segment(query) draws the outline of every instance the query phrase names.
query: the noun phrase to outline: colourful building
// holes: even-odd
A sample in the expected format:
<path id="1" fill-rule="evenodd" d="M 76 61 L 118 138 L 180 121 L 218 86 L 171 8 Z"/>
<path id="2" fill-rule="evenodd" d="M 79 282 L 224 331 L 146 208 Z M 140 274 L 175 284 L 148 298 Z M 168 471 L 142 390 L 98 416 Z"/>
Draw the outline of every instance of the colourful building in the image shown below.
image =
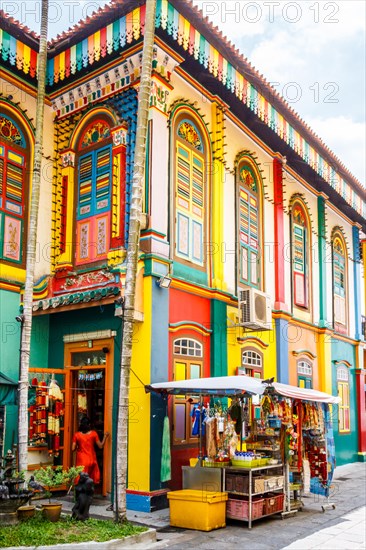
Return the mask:
<path id="1" fill-rule="evenodd" d="M 340 394 L 343 403 L 333 412 L 338 464 L 366 458 L 365 381 L 365 306 L 366 212 L 365 189 L 255 70 L 187 1 L 161 0 L 157 2 L 156 29 L 146 159 L 144 200 L 131 376 L 128 472 L 128 507 L 139 510 L 151 510 L 167 489 L 181 487 L 181 467 L 198 447 L 191 430 L 192 403 L 179 395 L 167 403 L 146 393 L 143 385 L 166 380 L 243 373 Z M 115 2 L 49 44 L 45 135 L 38 240 L 30 380 L 30 418 L 29 469 L 48 463 L 71 464 L 71 439 L 81 415 L 88 413 L 99 433 L 110 431 L 113 436 L 99 456 L 102 474 L 101 493 L 108 494 L 113 491 L 115 437 L 123 313 L 126 244 L 128 233 L 145 7 L 143 2 Z M 25 274 L 25 248 L 35 131 L 38 37 L 6 15 L 0 22 L 0 57 L 3 64 L 0 125 L 0 214 L 1 232 L 0 287 L 2 339 L 0 371 L 15 381 L 18 377 L 20 324 L 17 320 Z M 170 416 L 173 474 L 171 483 L 160 483 L 162 424 L 167 409 Z M 16 443 L 16 406 L 6 406 L 4 449 Z M 44 395 L 55 382 L 63 391 L 58 408 L 45 408 Z"/>

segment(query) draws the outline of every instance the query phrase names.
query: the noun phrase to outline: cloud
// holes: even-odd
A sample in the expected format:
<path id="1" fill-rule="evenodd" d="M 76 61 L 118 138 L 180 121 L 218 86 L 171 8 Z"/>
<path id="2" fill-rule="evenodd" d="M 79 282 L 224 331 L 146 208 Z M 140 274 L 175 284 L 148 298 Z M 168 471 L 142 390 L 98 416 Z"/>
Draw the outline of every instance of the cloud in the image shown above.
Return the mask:
<path id="1" fill-rule="evenodd" d="M 340 160 L 361 183 L 365 186 L 366 173 L 365 172 L 365 152 L 366 148 L 365 127 L 364 123 L 355 121 L 347 116 L 339 115 L 340 116 L 327 118 L 314 118 L 308 117 L 307 122 L 318 136 L 333 152 Z"/>

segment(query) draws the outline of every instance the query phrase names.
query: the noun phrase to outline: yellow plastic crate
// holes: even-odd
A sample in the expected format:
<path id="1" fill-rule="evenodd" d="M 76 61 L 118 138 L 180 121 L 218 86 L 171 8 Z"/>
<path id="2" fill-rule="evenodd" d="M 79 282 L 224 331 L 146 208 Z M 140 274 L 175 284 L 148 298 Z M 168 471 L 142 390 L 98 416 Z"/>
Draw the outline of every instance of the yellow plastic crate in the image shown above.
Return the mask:
<path id="1" fill-rule="evenodd" d="M 203 531 L 212 531 L 210 530 L 221 528 L 226 526 L 226 502 L 229 494 L 221 492 L 212 492 L 186 489 L 178 491 L 170 492 L 167 495 L 169 500 L 170 514 L 170 525 L 172 526 Z"/>
<path id="2" fill-rule="evenodd" d="M 260 464 L 260 460 L 258 459 L 254 459 L 250 461 L 244 461 L 232 459 L 231 463 L 232 465 L 233 466 L 241 468 L 254 468 L 259 466 Z"/>

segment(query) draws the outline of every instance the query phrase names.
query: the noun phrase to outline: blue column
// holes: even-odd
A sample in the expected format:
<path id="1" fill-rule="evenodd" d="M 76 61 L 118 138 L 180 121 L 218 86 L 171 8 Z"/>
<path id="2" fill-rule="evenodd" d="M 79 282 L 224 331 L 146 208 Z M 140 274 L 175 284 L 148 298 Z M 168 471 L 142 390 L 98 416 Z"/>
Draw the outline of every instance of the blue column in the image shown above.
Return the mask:
<path id="1" fill-rule="evenodd" d="M 360 249 L 359 228 L 353 225 L 352 229 L 353 251 L 353 257 L 354 261 L 353 264 L 354 286 L 354 303 L 355 325 L 355 339 L 360 341 L 361 333 L 361 312 L 360 308 L 361 298 L 360 282 L 361 278 L 360 265 Z"/>
<path id="2" fill-rule="evenodd" d="M 289 384 L 289 375 L 288 356 L 289 352 L 288 341 L 288 321 L 285 319 L 277 318 L 275 319 L 276 341 L 276 346 L 277 380 L 279 382 Z"/>
<path id="3" fill-rule="evenodd" d="M 162 382 L 168 380 L 169 349 L 169 290 L 158 287 L 155 283 L 155 277 L 151 277 L 152 283 L 152 328 L 151 351 L 151 383 Z M 162 432 L 167 402 L 158 395 L 151 393 L 150 449 L 154 449 L 151 453 L 150 470 L 150 490 L 154 491 L 161 488 L 160 477 Z"/>

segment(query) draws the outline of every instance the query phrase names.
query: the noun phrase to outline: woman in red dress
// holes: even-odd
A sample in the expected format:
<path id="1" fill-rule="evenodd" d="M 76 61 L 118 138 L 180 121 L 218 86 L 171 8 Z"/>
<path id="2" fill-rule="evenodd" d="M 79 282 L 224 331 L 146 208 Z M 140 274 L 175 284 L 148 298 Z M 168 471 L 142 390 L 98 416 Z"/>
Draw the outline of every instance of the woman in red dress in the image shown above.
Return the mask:
<path id="1" fill-rule="evenodd" d="M 99 440 L 99 437 L 96 431 L 91 429 L 90 421 L 87 417 L 83 417 L 80 422 L 79 431 L 74 434 L 72 441 L 72 451 L 76 451 L 76 466 L 83 466 L 85 471 L 93 480 L 94 484 L 98 484 L 100 481 L 100 473 L 95 450 L 95 444 L 98 448 L 102 449 L 109 434 L 108 432 L 105 433 L 102 441 Z"/>

